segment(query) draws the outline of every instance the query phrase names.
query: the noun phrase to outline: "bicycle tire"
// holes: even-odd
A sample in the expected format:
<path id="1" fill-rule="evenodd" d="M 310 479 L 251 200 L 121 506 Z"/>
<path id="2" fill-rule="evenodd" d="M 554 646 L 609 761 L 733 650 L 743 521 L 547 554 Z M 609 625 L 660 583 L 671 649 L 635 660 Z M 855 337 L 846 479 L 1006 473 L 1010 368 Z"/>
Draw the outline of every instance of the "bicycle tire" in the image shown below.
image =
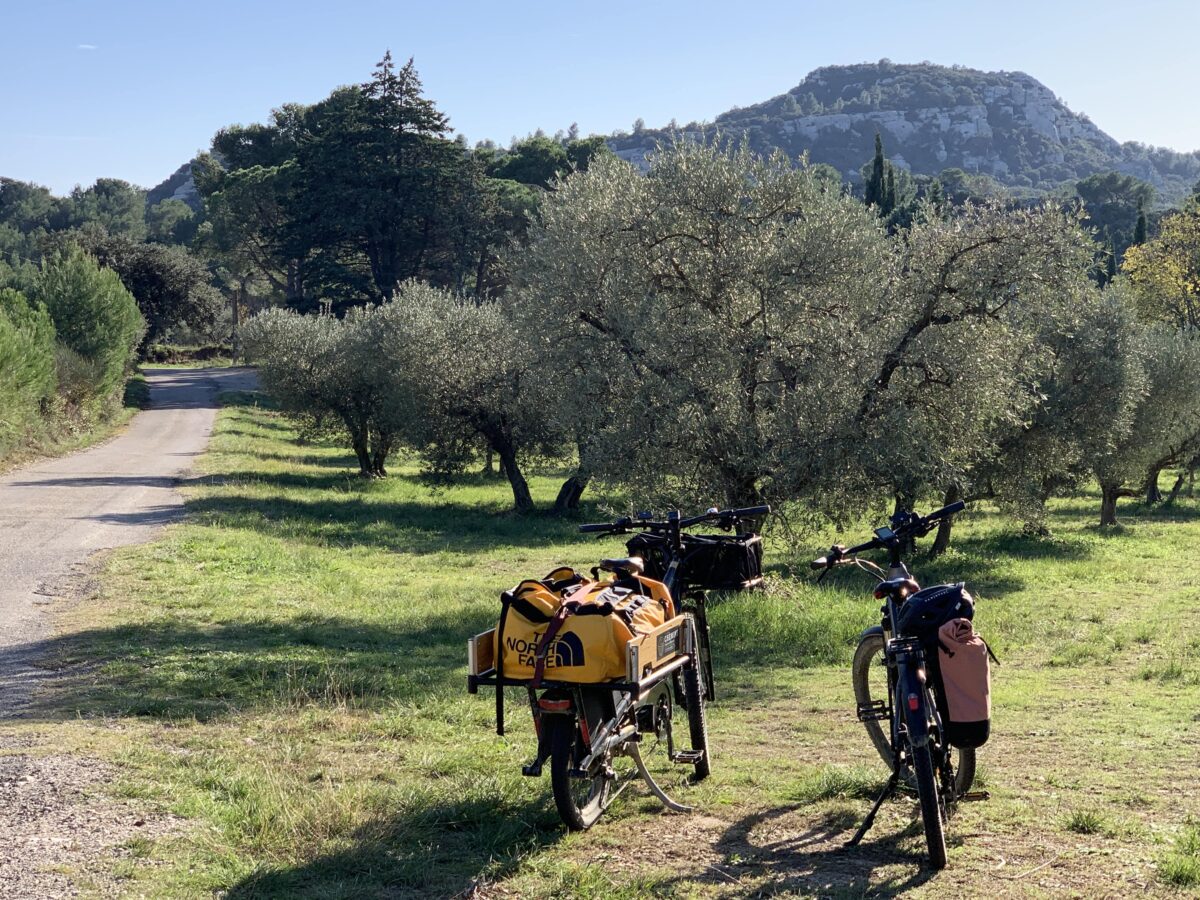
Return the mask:
<path id="1" fill-rule="evenodd" d="M 927 743 L 924 747 L 911 747 L 912 759 L 927 847 L 931 866 L 936 870 L 945 868 L 947 860 L 941 803 L 939 799 L 937 782 L 933 766 L 931 748 Z"/>
<path id="2" fill-rule="evenodd" d="M 706 702 L 701 677 L 697 666 L 694 662 L 683 668 L 682 676 L 691 744 L 692 750 L 701 752 L 701 757 L 694 765 L 694 781 L 701 781 L 708 777 L 711 771 L 706 709 Z"/>
<path id="3" fill-rule="evenodd" d="M 612 785 L 601 766 L 598 773 L 590 779 L 571 778 L 570 772 L 573 767 L 577 727 L 573 717 L 566 715 L 554 715 L 543 717 L 543 727 L 550 730 L 549 738 L 551 751 L 551 776 L 552 790 L 557 810 L 567 828 L 572 831 L 584 831 L 591 827 L 599 818 L 607 807 Z M 574 792 L 582 785 L 586 785 L 588 791 L 585 801 L 581 806 Z"/>
<path id="4" fill-rule="evenodd" d="M 875 699 L 889 700 L 887 694 L 877 697 L 872 694 L 870 674 L 872 666 L 879 666 L 884 648 L 884 639 L 881 630 L 872 630 L 862 637 L 856 649 L 852 664 L 852 680 L 856 703 L 860 708 Z M 960 796 L 970 790 L 976 774 L 976 754 L 974 748 L 955 748 L 955 794 Z M 884 731 L 885 719 L 862 722 L 882 761 L 890 768 L 893 761 L 893 752 L 888 731 Z"/>

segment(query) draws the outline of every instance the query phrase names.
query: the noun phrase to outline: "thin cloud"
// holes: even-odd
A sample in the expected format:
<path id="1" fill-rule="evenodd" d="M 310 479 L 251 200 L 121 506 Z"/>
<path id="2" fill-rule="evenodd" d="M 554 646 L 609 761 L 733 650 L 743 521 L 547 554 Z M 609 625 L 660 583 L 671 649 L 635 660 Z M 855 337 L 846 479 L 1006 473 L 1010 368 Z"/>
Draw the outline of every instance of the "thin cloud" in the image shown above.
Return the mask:
<path id="1" fill-rule="evenodd" d="M 82 43 L 77 45 L 77 50 L 92 51 L 99 49 L 98 45 L 87 43 Z"/>

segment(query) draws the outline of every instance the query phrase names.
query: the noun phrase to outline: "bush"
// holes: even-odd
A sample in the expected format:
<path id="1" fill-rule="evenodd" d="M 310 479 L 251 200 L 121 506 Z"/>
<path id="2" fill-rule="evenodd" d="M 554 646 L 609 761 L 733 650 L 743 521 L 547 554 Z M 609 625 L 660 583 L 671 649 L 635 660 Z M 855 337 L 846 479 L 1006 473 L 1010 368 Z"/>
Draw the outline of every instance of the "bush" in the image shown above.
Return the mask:
<path id="1" fill-rule="evenodd" d="M 45 262 L 36 282 L 36 296 L 45 306 L 53 320 L 58 339 L 62 345 L 88 362 L 94 378 L 90 394 L 101 401 L 111 398 L 122 384 L 134 359 L 136 349 L 146 329 L 146 324 L 131 293 L 126 289 L 115 272 L 100 267 L 92 257 L 75 247 L 68 247 Z M 72 361 L 70 367 L 74 376 L 84 371 Z"/>
<path id="2" fill-rule="evenodd" d="M 38 413 L 44 403 L 53 393 L 55 385 L 55 366 L 54 361 L 55 331 L 49 315 L 41 305 L 31 305 L 21 293 L 11 289 L 0 289 L 0 450 L 4 449 Z"/>

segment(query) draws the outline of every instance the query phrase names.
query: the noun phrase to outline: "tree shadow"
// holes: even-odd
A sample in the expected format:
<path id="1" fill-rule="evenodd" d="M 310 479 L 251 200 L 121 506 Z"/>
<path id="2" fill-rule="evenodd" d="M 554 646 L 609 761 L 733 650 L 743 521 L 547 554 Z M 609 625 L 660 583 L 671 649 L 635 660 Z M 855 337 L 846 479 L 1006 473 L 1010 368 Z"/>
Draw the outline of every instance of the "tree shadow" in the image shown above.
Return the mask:
<path id="1" fill-rule="evenodd" d="M 800 803 L 754 812 L 728 826 L 713 848 L 723 857 L 722 863 L 707 867 L 703 872 L 679 876 L 656 887 L 692 891 L 701 886 L 721 889 L 722 896 L 756 897 L 796 893 L 805 896 L 899 896 L 936 877 L 923 852 L 903 846 L 904 842 L 922 833 L 919 818 L 900 832 L 890 832 L 849 849 L 843 846 L 861 821 L 860 813 L 847 808 L 829 811 L 816 822 L 793 832 L 787 825 L 785 818 L 806 808 Z M 877 880 L 876 870 L 901 865 L 908 867 L 909 873 Z M 746 878 L 750 882 L 741 892 L 730 884 Z"/>
<path id="2" fill-rule="evenodd" d="M 502 548 L 529 549 L 580 542 L 576 521 L 545 511 L 524 515 L 514 514 L 503 496 L 488 505 L 478 500 L 454 501 L 442 497 L 436 505 L 423 502 L 390 500 L 381 485 L 351 476 L 278 473 L 266 476 L 203 475 L 184 483 L 206 484 L 263 485 L 278 488 L 328 487 L 311 500 L 264 490 L 265 496 L 226 492 L 188 500 L 187 513 L 198 524 L 253 531 L 269 536 L 285 526 L 288 539 L 319 547 L 373 546 L 391 552 L 421 554 L 439 552 L 471 553 Z"/>
<path id="3" fill-rule="evenodd" d="M 60 720 L 80 715 L 113 717 L 136 716 L 166 719 L 186 718 L 204 722 L 255 709 L 297 709 L 314 703 L 362 710 L 461 692 L 465 637 L 493 626 L 494 612 L 480 607 L 441 613 L 429 613 L 387 626 L 337 616 L 303 615 L 286 621 L 234 620 L 207 626 L 160 620 L 86 630 L 53 638 L 0 648 L 0 673 L 17 669 L 16 661 L 38 660 L 56 671 L 53 689 L 34 699 L 24 714 L 42 720 Z"/>
<path id="4" fill-rule="evenodd" d="M 339 898 L 379 897 L 412 898 L 480 896 L 476 891 L 516 871 L 523 857 L 557 843 L 564 836 L 561 824 L 552 813 L 543 789 L 524 800 L 499 808 L 493 803 L 468 799 L 431 805 L 404 815 L 384 817 L 361 828 L 350 837 L 345 848 L 299 865 L 262 868 L 223 891 L 221 896 L 235 900 L 306 897 Z"/>

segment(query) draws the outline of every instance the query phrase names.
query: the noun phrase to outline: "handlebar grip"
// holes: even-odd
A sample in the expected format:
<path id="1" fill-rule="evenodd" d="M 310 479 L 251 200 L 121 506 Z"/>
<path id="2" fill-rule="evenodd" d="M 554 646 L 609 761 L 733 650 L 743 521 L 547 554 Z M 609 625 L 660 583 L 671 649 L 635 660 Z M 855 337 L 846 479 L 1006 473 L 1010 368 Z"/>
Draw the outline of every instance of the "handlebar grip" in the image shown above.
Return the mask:
<path id="1" fill-rule="evenodd" d="M 597 533 L 615 530 L 615 526 L 609 523 L 600 523 L 598 524 L 582 524 L 577 527 L 580 533 Z"/>

